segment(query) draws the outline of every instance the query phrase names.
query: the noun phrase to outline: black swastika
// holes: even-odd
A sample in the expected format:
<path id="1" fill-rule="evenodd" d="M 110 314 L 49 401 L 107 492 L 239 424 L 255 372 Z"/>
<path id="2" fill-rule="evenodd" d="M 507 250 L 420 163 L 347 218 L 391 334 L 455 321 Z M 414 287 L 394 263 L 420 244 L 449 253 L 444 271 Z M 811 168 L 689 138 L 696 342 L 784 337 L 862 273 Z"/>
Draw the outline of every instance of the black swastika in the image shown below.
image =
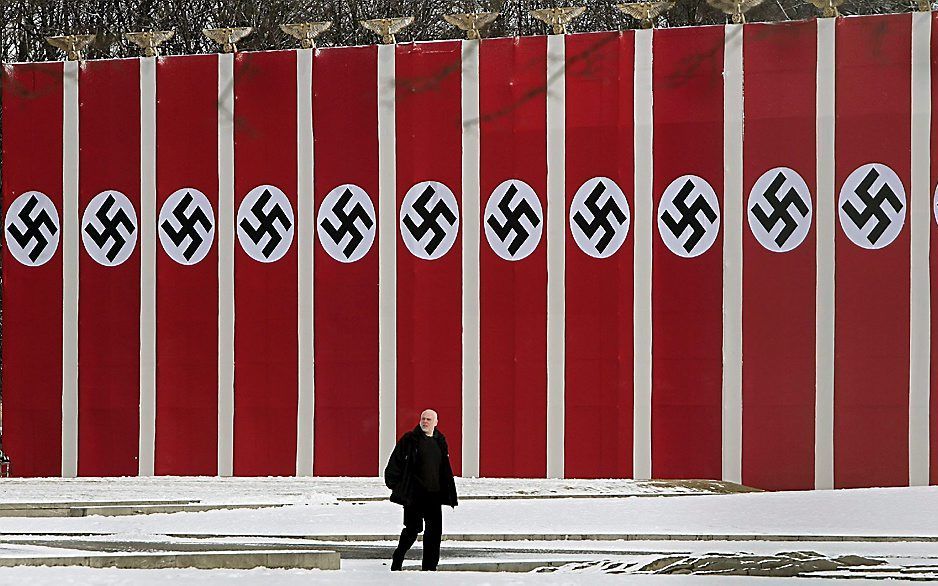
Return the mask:
<path id="1" fill-rule="evenodd" d="M 620 226 L 627 220 L 626 215 L 612 197 L 608 198 L 603 206 L 598 205 L 599 198 L 606 190 L 605 184 L 600 180 L 583 202 L 593 217 L 593 221 L 588 221 L 579 210 L 572 219 L 590 240 L 601 227 L 603 232 L 595 247 L 599 253 L 604 252 L 616 233 L 616 229 L 609 220 L 610 216 L 614 217 Z"/>
<path id="2" fill-rule="evenodd" d="M 51 238 L 57 231 L 55 224 L 44 208 L 33 217 L 32 213 L 40 201 L 34 194 L 16 216 L 25 227 L 22 232 L 15 224 L 11 223 L 8 229 L 9 233 L 21 248 L 25 250 L 30 243 L 35 240 L 35 244 L 28 255 L 32 262 L 36 261 L 49 244 L 49 240 L 43 233 L 42 229 L 44 225 Z"/>
<path id="3" fill-rule="evenodd" d="M 441 198 L 432 209 L 426 208 L 435 192 L 435 188 L 428 184 L 421 194 L 413 203 L 413 210 L 420 219 L 420 224 L 415 223 L 408 214 L 402 219 L 404 224 L 416 240 L 420 241 L 427 233 L 432 231 L 433 235 L 425 247 L 426 253 L 432 255 L 445 238 L 447 233 L 445 229 L 438 220 L 442 217 L 450 226 L 454 225 L 457 219 L 454 213 Z"/>
<path id="4" fill-rule="evenodd" d="M 717 214 L 702 195 L 698 196 L 694 203 L 688 206 L 686 201 L 689 195 L 694 192 L 696 186 L 692 180 L 688 179 L 681 188 L 679 192 L 672 201 L 681 216 L 680 220 L 675 220 L 668 210 L 663 213 L 661 218 L 664 223 L 671 231 L 675 237 L 680 237 L 688 227 L 693 231 L 683 245 L 686 252 L 690 253 L 705 234 L 706 230 L 697 218 L 697 214 L 702 212 L 711 224 L 717 220 Z"/>
<path id="5" fill-rule="evenodd" d="M 272 195 L 269 190 L 265 189 L 252 206 L 251 211 L 257 220 L 257 227 L 253 226 L 247 218 L 243 218 L 239 225 L 256 246 L 266 234 L 269 238 L 261 252 L 268 259 L 283 239 L 283 235 L 276 227 L 276 222 L 280 223 L 284 230 L 290 230 L 292 224 L 286 213 L 279 204 L 275 203 L 270 212 L 265 212 L 264 209 L 271 199 Z"/>
<path id="6" fill-rule="evenodd" d="M 883 207 L 884 203 L 888 202 L 897 213 L 903 211 L 903 203 L 888 184 L 884 183 L 875 196 L 868 191 L 880 176 L 876 168 L 871 168 L 867 174 L 855 189 L 854 192 L 865 206 L 862 212 L 856 209 L 851 201 L 845 201 L 842 208 L 846 214 L 854 223 L 860 229 L 864 228 L 869 221 L 875 217 L 876 224 L 866 237 L 874 246 L 879 239 L 892 222 Z"/>
<path id="7" fill-rule="evenodd" d="M 763 196 L 773 210 L 768 215 L 757 202 L 750 210 L 767 232 L 771 232 L 779 222 L 783 222 L 783 228 L 774 240 L 779 247 L 783 246 L 798 227 L 798 222 L 788 209 L 793 205 L 803 219 L 810 211 L 794 187 L 790 187 L 787 193 L 780 200 L 777 195 L 779 191 L 786 182 L 785 174 L 779 172 L 765 192 Z"/>
<path id="8" fill-rule="evenodd" d="M 356 203 L 349 214 L 344 210 L 353 197 L 352 190 L 346 188 L 331 210 L 340 223 L 337 227 L 327 218 L 323 219 L 321 225 L 324 230 L 338 246 L 346 235 L 352 236 L 342 251 L 346 258 L 350 258 L 364 238 L 364 234 L 355 224 L 356 220 L 361 222 L 369 231 L 375 223 L 361 203 Z"/>
<path id="9" fill-rule="evenodd" d="M 514 184 L 511 184 L 496 206 L 506 218 L 504 224 L 500 224 L 493 214 L 487 220 L 488 225 L 492 228 L 499 239 L 503 242 L 514 232 L 515 236 L 507 249 L 513 257 L 530 236 L 530 232 L 525 228 L 524 224 L 520 221 L 522 217 L 527 218 L 532 227 L 537 227 L 541 221 L 527 200 L 522 199 L 513 210 L 510 206 L 513 197 L 518 191 Z"/>
<path id="10" fill-rule="evenodd" d="M 204 241 L 203 235 L 212 229 L 212 223 L 201 207 L 197 206 L 191 214 L 187 215 L 186 212 L 193 201 L 191 193 L 187 191 L 178 204 L 174 207 L 172 214 L 179 225 L 179 230 L 175 229 L 169 220 L 165 220 L 160 226 L 177 248 L 181 246 L 187 237 L 190 242 L 183 252 L 184 259 L 190 260 Z M 197 224 L 202 227 L 203 233 L 196 229 Z"/>
<path id="11" fill-rule="evenodd" d="M 113 242 L 106 254 L 108 261 L 113 262 L 123 248 L 127 241 L 119 229 L 122 225 L 129 236 L 135 233 L 135 227 L 132 221 L 122 209 L 118 208 L 112 217 L 108 215 L 109 210 L 113 207 L 116 201 L 113 195 L 109 194 L 107 198 L 94 215 L 102 227 L 99 231 L 90 221 L 86 226 L 85 231 L 102 251 L 107 244 L 109 240 Z"/>

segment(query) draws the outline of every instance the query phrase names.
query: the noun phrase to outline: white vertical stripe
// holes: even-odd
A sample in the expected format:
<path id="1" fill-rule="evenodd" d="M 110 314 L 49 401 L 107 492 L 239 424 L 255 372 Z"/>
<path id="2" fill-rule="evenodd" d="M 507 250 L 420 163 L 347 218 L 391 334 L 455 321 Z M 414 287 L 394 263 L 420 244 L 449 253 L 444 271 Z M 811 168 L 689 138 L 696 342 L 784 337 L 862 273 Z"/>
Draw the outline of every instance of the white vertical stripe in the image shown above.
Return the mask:
<path id="1" fill-rule="evenodd" d="M 835 155 L 835 18 L 822 18 L 817 20 L 818 32 L 817 57 L 817 173 L 816 218 L 817 225 L 816 354 L 815 470 L 815 489 L 833 489 L 834 366 L 835 258 L 834 254 L 835 232 L 835 178 L 834 173 Z"/>
<path id="2" fill-rule="evenodd" d="M 396 166 L 395 105 L 395 45 L 379 45 L 378 50 L 377 77 L 378 105 L 379 171 L 378 217 L 379 261 L 379 460 L 377 474 L 381 474 L 396 442 L 396 209 Z"/>
<path id="3" fill-rule="evenodd" d="M 140 394 L 139 417 L 139 446 L 138 475 L 154 475 L 156 399 L 156 171 L 156 58 L 140 58 L 140 141 L 141 179 L 140 229 L 140 348 L 139 390 Z"/>
<path id="4" fill-rule="evenodd" d="M 63 477 L 76 477 L 78 472 L 78 298 L 79 290 L 78 257 L 79 223 L 78 196 L 79 166 L 78 148 L 79 112 L 78 61 L 68 61 L 63 64 L 63 197 L 62 220 L 63 290 L 62 355 L 63 362 L 62 431 L 62 452 L 61 473 Z"/>
<path id="5" fill-rule="evenodd" d="M 634 101 L 634 215 L 632 223 L 634 238 L 633 313 L 634 361 L 633 386 L 633 477 L 637 479 L 651 479 L 652 469 L 651 445 L 652 351 L 652 254 L 654 197 L 653 192 L 653 104 L 652 57 L 653 30 L 635 30 Z"/>
<path id="6" fill-rule="evenodd" d="M 547 40 L 547 90 L 546 103 L 547 192 L 546 242 L 547 250 L 547 478 L 564 478 L 565 369 L 565 251 L 564 247 L 566 210 L 565 199 L 565 35 L 550 35 Z"/>
<path id="7" fill-rule="evenodd" d="M 724 182 L 723 311 L 723 377 L 722 400 L 722 479 L 728 481 L 741 483 L 742 433 L 742 259 L 743 201 L 743 25 L 726 25 L 724 53 Z"/>
<path id="8" fill-rule="evenodd" d="M 479 56 L 479 40 L 464 40 L 462 44 L 461 98 L 462 108 L 462 294 L 462 395 L 463 402 L 462 437 L 462 476 L 479 477 L 480 409 L 480 274 L 479 260 L 481 235 L 480 154 Z"/>
<path id="9" fill-rule="evenodd" d="M 218 376 L 219 391 L 218 404 L 218 476 L 233 476 L 234 363 L 234 226 L 235 222 L 234 207 L 234 79 L 232 54 L 219 54 L 218 59 L 219 108 L 218 113 L 218 177 L 219 181 L 217 234 L 219 266 L 218 285 L 219 289 Z"/>
<path id="10" fill-rule="evenodd" d="M 928 485 L 929 481 L 930 327 L 929 235 L 931 220 L 930 163 L 931 94 L 930 61 L 931 12 L 912 12 L 912 108 L 911 131 L 912 141 L 910 219 L 911 240 L 910 353 L 909 448 L 909 481 L 911 486 Z"/>
<path id="11" fill-rule="evenodd" d="M 314 377 L 314 301 L 313 288 L 314 238 L 313 151 L 312 96 L 313 50 L 297 50 L 297 148 L 298 164 L 297 209 L 298 285 L 298 365 L 297 451 L 296 476 L 309 476 L 313 475 L 314 409 L 315 394 Z"/>

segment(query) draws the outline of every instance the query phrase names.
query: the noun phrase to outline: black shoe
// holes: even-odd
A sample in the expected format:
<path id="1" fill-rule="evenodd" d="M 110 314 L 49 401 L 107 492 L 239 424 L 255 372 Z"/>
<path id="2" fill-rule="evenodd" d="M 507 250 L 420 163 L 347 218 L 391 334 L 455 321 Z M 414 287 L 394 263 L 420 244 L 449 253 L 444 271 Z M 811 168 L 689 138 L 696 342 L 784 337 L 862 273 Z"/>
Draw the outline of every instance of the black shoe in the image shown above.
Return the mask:
<path id="1" fill-rule="evenodd" d="M 393 571 L 402 571 L 403 558 L 397 558 L 395 555 L 392 559 L 390 570 Z"/>

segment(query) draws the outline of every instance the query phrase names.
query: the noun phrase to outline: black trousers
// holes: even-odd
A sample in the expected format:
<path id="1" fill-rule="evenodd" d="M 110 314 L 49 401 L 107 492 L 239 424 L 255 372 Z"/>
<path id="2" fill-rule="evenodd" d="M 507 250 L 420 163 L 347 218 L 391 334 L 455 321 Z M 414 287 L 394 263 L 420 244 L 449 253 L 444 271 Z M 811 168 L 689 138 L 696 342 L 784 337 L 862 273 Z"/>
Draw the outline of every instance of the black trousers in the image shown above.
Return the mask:
<path id="1" fill-rule="evenodd" d="M 442 531 L 442 514 L 439 496 L 431 494 L 422 497 L 413 506 L 404 506 L 404 528 L 401 533 L 399 543 L 393 555 L 391 570 L 400 570 L 407 552 L 415 542 L 419 533 L 424 532 L 422 570 L 435 571 L 439 562 Z"/>

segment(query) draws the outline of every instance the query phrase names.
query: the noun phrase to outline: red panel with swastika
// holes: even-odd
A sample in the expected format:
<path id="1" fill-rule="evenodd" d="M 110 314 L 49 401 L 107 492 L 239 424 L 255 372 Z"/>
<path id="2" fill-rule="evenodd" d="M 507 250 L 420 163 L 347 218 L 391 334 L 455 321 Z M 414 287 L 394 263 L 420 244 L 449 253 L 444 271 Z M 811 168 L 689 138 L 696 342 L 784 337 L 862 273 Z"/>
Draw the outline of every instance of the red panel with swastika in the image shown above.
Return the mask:
<path id="1" fill-rule="evenodd" d="M 461 46 L 459 42 L 400 45 L 396 50 L 397 207 L 400 215 L 408 191 L 418 183 L 429 181 L 441 182 L 453 193 L 454 199 L 448 203 L 435 192 L 424 206 L 408 208 L 413 227 L 422 237 L 415 242 L 429 259 L 418 258 L 409 250 L 402 237 L 397 240 L 397 436 L 414 428 L 423 409 L 434 408 L 440 416 L 440 428 L 446 435 L 454 471 L 458 474 L 461 468 L 462 404 L 462 267 L 462 241 L 457 232 L 455 241 L 445 237 L 447 231 L 459 227 L 452 220 L 458 216 L 461 199 L 461 151 L 462 129 L 461 98 Z M 420 232 L 432 225 L 441 231 Z M 398 222 L 399 231 L 411 230 Z M 441 203 L 454 215 L 445 215 Z"/>
<path id="2" fill-rule="evenodd" d="M 185 475 L 214 475 L 217 470 L 218 390 L 218 259 L 216 238 L 202 260 L 190 265 L 181 264 L 168 255 L 158 237 L 156 256 L 157 277 L 156 286 L 157 337 L 155 473 Z M 171 57 L 157 60 L 157 173 L 156 212 L 158 216 L 167 199 L 178 190 L 186 188 L 197 190 L 206 196 L 214 211 L 212 222 L 217 223 L 218 201 L 218 115 L 218 58 L 214 55 Z M 165 229 L 158 220 L 157 231 L 163 237 L 165 230 L 179 228 L 178 220 L 172 219 Z M 193 223 L 193 237 L 204 237 L 206 229 Z M 192 207 L 181 209 L 182 217 L 195 218 Z M 190 246 L 194 241 L 192 235 L 182 240 L 182 247 Z"/>
<path id="3" fill-rule="evenodd" d="M 234 474 L 239 475 L 294 475 L 296 468 L 298 363 L 297 317 L 298 313 L 296 236 L 282 257 L 272 262 L 261 262 L 246 254 L 239 233 L 235 245 L 235 388 L 234 411 Z M 234 82 L 235 214 L 247 195 L 258 186 L 269 185 L 283 191 L 292 207 L 294 230 L 297 206 L 297 119 L 296 108 L 297 60 L 295 51 L 240 53 L 235 57 Z M 273 214 L 281 204 L 268 204 L 264 209 L 273 230 L 285 234 L 285 222 Z M 256 221 L 252 226 L 262 226 L 265 222 L 252 211 L 247 216 Z M 273 236 L 267 235 L 260 242 L 273 243 Z"/>
<path id="4" fill-rule="evenodd" d="M 615 183 L 625 196 L 631 210 L 622 210 L 630 220 L 634 211 L 633 81 L 634 77 L 634 33 L 628 32 L 567 36 L 566 41 L 566 173 L 566 272 L 565 459 L 564 470 L 567 477 L 603 478 L 632 476 L 633 377 L 633 239 L 631 223 L 627 237 L 616 251 L 612 235 L 624 225 L 609 208 L 611 186 L 604 185 L 595 205 L 605 211 L 602 217 L 579 215 L 594 226 L 590 252 L 609 257 L 595 257 L 580 249 L 571 232 L 570 209 L 576 193 L 588 180 L 601 176 Z M 595 224 L 604 219 L 609 226 Z"/>
<path id="5" fill-rule="evenodd" d="M 140 271 L 139 226 L 130 235 L 120 226 L 115 226 L 105 245 L 115 252 L 133 244 L 133 251 L 127 260 L 117 266 L 104 266 L 93 259 L 81 243 L 79 254 L 79 328 L 78 473 L 83 476 L 136 475 L 138 471 L 140 321 Z M 107 190 L 116 190 L 128 197 L 140 222 L 140 81 L 138 59 L 121 60 L 83 62 L 79 75 L 79 220 L 94 196 Z M 111 219 L 117 218 L 117 211 L 100 209 Z M 96 229 L 107 228 L 98 217 L 94 224 Z M 127 241 L 118 245 L 117 232 Z"/>
<path id="6" fill-rule="evenodd" d="M 654 235 L 652 270 L 652 475 L 656 478 L 721 478 L 722 330 L 722 219 L 720 230 L 711 247 L 695 258 L 681 258 L 667 248 L 657 228 Z M 654 144 L 653 149 L 655 214 L 666 188 L 680 176 L 695 175 L 708 182 L 717 195 L 718 203 L 723 201 L 723 26 L 655 30 L 653 40 Z M 695 192 L 686 200 L 690 207 L 704 202 L 695 182 Z M 685 245 L 692 244 L 691 224 L 686 225 L 679 239 Z M 692 217 L 704 228 L 713 225 L 701 210 Z"/>
<path id="7" fill-rule="evenodd" d="M 499 257 L 487 241 L 485 231 L 485 207 L 492 192 L 506 180 L 520 180 L 530 185 L 546 213 L 546 37 L 525 37 L 485 40 L 480 48 L 481 185 L 482 231 L 480 245 L 481 381 L 480 472 L 482 476 L 539 477 L 546 473 L 546 230 L 535 249 L 525 259 L 510 261 Z M 533 236 L 521 237 L 520 233 L 508 233 L 507 238 L 520 238 L 525 242 Z M 509 204 L 521 208 L 515 198 Z"/>
<path id="8" fill-rule="evenodd" d="M 839 201 L 841 186 L 854 171 L 867 163 L 881 163 L 891 168 L 902 182 L 908 199 L 910 170 L 911 70 L 911 16 L 907 14 L 837 20 L 836 36 L 836 122 L 835 183 L 838 197 L 835 245 L 836 279 L 835 290 L 834 486 L 838 487 L 908 485 L 909 396 L 909 295 L 910 289 L 908 203 L 903 211 L 906 224 L 893 242 L 878 250 L 863 249 L 846 236 Z M 876 184 L 870 188 L 880 194 L 884 193 Z M 875 215 L 869 223 L 880 221 Z"/>
<path id="9" fill-rule="evenodd" d="M 375 475 L 378 467 L 378 238 L 361 259 L 350 263 L 338 262 L 325 252 L 317 236 L 314 261 L 315 379 L 314 474 L 319 475 Z M 374 46 L 345 49 L 325 49 L 318 51 L 314 64 L 313 93 L 313 114 L 315 170 L 314 175 L 317 222 L 321 204 L 328 193 L 342 184 L 354 184 L 366 191 L 377 211 L 378 181 L 377 95 L 377 52 Z"/>
<path id="10" fill-rule="evenodd" d="M 814 485 L 816 236 L 813 225 L 816 177 L 816 96 L 817 26 L 815 20 L 789 23 L 751 24 L 744 29 L 744 81 L 745 95 L 743 272 L 743 419 L 742 468 L 743 484 L 768 489 L 811 489 Z M 752 192 L 764 173 L 784 166 L 796 172 L 805 181 L 809 206 L 799 209 L 791 194 L 799 198 L 801 188 L 774 170 L 768 188 L 786 207 L 765 232 L 771 250 L 761 244 L 748 224 L 754 221 L 755 231 L 764 229 L 757 216 L 750 221 L 747 217 L 754 205 L 772 220 L 776 209 L 759 197 L 767 191 Z M 807 227 L 806 236 L 794 229 L 786 232 L 785 214 L 795 225 Z"/>
<path id="11" fill-rule="evenodd" d="M 7 68 L 3 71 L 3 211 L 7 211 L 17 198 L 29 191 L 39 191 L 52 200 L 59 216 L 58 247 L 53 257 L 40 266 L 27 266 L 15 260 L 5 240 L 3 247 L 3 330 L 6 342 L 3 346 L 3 449 L 11 458 L 15 476 L 56 476 L 61 473 L 62 387 L 62 249 L 61 237 L 62 209 L 63 67 L 61 63 L 36 63 Z M 41 227 L 41 234 L 51 242 L 50 232 Z M 29 250 L 40 244 L 38 239 L 30 239 Z M 28 214 L 30 221 L 38 216 Z"/>

